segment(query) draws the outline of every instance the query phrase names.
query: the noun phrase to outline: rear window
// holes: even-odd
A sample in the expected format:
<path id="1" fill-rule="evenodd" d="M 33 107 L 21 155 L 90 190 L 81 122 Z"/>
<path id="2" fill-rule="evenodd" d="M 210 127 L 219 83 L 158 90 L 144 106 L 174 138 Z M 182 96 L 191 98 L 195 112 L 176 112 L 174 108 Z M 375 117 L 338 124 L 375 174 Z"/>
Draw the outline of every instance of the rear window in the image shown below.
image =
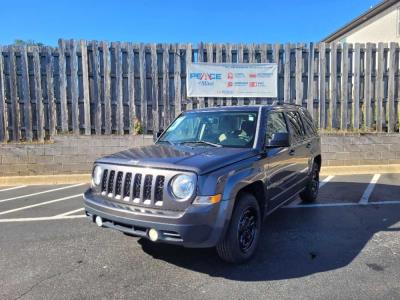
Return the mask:
<path id="1" fill-rule="evenodd" d="M 313 124 L 313 120 L 310 114 L 306 109 L 302 108 L 301 110 L 300 108 L 300 114 L 301 114 L 305 130 L 307 136 L 313 136 L 317 134 L 317 132 L 314 122 Z"/>
<path id="2" fill-rule="evenodd" d="M 292 138 L 295 143 L 300 142 L 304 140 L 305 134 L 302 122 L 300 116 L 298 112 L 290 111 L 286 113 L 288 121 L 288 123 L 291 133 Z"/>

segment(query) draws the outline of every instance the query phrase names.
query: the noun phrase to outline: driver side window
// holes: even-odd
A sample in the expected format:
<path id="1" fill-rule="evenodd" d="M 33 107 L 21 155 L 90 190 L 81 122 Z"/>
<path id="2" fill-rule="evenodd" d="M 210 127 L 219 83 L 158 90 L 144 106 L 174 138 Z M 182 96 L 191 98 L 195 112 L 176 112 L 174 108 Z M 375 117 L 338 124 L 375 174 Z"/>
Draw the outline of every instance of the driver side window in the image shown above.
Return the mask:
<path id="1" fill-rule="evenodd" d="M 273 134 L 278 133 L 288 133 L 288 131 L 286 123 L 284 116 L 282 112 L 272 112 L 267 115 L 267 120 L 266 137 L 267 139 L 271 139 Z"/>

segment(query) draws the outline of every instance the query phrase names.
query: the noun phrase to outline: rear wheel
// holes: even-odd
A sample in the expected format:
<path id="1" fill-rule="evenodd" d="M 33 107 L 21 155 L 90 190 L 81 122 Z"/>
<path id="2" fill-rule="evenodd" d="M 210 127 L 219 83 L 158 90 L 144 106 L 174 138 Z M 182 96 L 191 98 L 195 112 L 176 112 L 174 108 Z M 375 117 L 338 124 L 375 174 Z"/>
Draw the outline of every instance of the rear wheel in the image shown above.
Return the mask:
<path id="1" fill-rule="evenodd" d="M 217 252 L 222 260 L 232 263 L 241 263 L 246 261 L 251 258 L 257 248 L 261 226 L 261 215 L 258 203 L 254 196 L 250 194 L 242 194 L 239 198 L 233 213 L 230 225 L 226 234 L 222 241 L 217 246 Z"/>
<path id="2" fill-rule="evenodd" d="M 318 164 L 314 162 L 312 167 L 312 171 L 309 179 L 307 183 L 306 187 L 304 191 L 300 193 L 300 197 L 304 203 L 310 203 L 315 202 L 318 196 L 319 186 L 319 166 Z"/>

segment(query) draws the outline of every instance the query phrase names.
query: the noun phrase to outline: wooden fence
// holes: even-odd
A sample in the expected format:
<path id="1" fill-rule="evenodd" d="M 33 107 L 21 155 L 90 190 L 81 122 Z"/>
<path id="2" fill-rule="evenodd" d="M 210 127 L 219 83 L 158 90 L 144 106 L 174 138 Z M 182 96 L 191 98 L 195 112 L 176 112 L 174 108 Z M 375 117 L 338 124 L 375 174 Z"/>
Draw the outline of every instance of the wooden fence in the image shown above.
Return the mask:
<path id="1" fill-rule="evenodd" d="M 365 130 L 398 132 L 400 119 L 399 48 L 398 43 L 382 44 L 323 44 L 200 44 L 195 48 L 190 44 L 142 44 L 90 41 L 60 40 L 57 48 L 31 46 L 27 47 L 15 46 L 0 47 L 0 141 L 42 141 L 60 133 L 89 134 L 132 134 L 135 130 L 136 119 L 140 121 L 144 133 L 155 132 L 164 127 L 183 110 L 219 105 L 270 104 L 276 99 L 281 103 L 295 103 L 308 107 L 320 129 Z M 186 65 L 192 62 L 238 62 L 251 63 L 274 62 L 278 64 L 278 99 L 256 98 L 251 99 L 235 98 L 204 98 L 186 99 Z"/>

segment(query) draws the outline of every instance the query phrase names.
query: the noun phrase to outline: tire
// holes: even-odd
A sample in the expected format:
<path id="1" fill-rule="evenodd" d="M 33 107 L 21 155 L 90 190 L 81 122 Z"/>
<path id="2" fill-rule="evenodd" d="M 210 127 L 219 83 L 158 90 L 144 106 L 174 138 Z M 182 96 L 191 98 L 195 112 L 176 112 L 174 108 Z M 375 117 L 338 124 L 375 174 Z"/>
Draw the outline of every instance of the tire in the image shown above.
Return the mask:
<path id="1" fill-rule="evenodd" d="M 261 215 L 260 208 L 256 199 L 253 195 L 245 193 L 239 196 L 233 212 L 230 224 L 225 236 L 219 243 L 216 248 L 217 252 L 221 259 L 227 262 L 236 264 L 245 262 L 252 257 L 257 247 L 259 239 L 261 227 Z"/>
<path id="2" fill-rule="evenodd" d="M 308 203 L 312 203 L 316 201 L 318 196 L 319 186 L 319 166 L 318 164 L 314 162 L 312 168 L 311 174 L 306 186 L 305 190 L 300 193 L 300 197 L 303 202 Z"/>

